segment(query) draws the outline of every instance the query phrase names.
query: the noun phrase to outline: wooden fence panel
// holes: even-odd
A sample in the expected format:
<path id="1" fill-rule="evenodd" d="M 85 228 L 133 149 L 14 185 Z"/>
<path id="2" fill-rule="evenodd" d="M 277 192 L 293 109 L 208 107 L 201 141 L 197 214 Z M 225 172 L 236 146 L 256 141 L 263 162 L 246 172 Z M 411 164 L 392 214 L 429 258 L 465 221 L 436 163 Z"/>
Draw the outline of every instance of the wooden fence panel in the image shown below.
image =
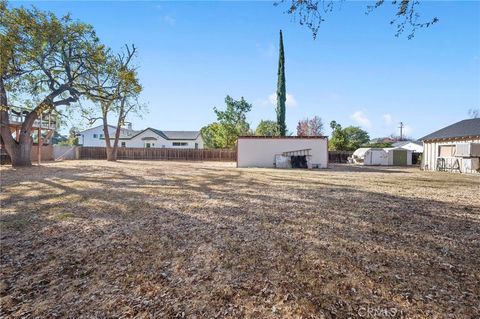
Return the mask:
<path id="1" fill-rule="evenodd" d="M 162 148 L 128 148 L 120 147 L 118 149 L 117 158 L 121 160 L 172 160 L 195 161 L 223 161 L 227 162 L 236 161 L 236 150 L 202 149 L 184 149 Z M 106 147 L 80 147 L 80 159 L 106 159 Z"/>

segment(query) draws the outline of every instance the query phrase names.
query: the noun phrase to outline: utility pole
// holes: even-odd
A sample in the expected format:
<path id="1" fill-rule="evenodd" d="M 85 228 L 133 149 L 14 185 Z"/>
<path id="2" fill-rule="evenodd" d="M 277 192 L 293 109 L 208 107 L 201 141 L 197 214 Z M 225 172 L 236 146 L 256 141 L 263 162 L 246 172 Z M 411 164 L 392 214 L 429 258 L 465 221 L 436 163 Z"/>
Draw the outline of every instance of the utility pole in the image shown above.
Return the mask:
<path id="1" fill-rule="evenodd" d="M 404 126 L 403 122 L 400 122 L 399 128 L 400 130 L 400 141 L 404 140 L 403 139 L 403 130 Z"/>

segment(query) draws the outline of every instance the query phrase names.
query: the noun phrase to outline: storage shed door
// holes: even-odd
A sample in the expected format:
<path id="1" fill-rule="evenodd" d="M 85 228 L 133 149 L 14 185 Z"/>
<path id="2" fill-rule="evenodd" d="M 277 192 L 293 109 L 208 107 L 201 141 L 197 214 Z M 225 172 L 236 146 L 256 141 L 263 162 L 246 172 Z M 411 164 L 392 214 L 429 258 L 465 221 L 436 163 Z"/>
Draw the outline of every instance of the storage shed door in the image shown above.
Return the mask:
<path id="1" fill-rule="evenodd" d="M 407 164 L 407 151 L 399 150 L 394 150 L 393 153 L 393 165 L 396 166 L 406 166 Z"/>
<path id="2" fill-rule="evenodd" d="M 383 165 L 385 161 L 384 158 L 384 152 L 381 150 L 370 150 L 371 158 L 370 164 L 373 165 Z"/>

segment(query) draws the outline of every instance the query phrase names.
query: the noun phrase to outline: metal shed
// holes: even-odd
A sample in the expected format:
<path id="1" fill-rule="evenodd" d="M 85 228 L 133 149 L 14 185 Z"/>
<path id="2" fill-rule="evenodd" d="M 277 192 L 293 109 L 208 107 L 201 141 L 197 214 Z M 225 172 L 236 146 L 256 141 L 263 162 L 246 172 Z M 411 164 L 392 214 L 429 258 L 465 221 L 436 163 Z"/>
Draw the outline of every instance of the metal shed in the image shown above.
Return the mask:
<path id="1" fill-rule="evenodd" d="M 403 166 L 412 165 L 412 151 L 401 148 L 359 148 L 352 154 L 352 159 L 355 164 L 366 165 L 391 166 Z"/>
<path id="2" fill-rule="evenodd" d="M 369 165 L 388 165 L 388 155 L 386 151 L 382 148 L 359 148 L 353 153 L 352 157 L 354 164 Z"/>
<path id="3" fill-rule="evenodd" d="M 388 160 L 388 164 L 386 165 L 395 166 L 408 166 L 412 165 L 412 157 L 413 151 L 398 147 L 399 148 L 384 148 L 387 153 Z"/>

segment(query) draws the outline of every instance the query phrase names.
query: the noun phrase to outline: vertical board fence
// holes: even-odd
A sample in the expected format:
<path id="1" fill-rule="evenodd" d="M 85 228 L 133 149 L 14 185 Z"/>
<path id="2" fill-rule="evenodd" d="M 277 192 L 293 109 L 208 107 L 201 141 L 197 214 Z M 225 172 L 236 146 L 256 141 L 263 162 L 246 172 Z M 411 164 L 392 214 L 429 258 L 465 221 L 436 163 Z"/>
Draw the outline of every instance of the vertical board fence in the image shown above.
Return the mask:
<path id="1" fill-rule="evenodd" d="M 232 161 L 236 161 L 236 150 L 202 149 L 183 149 L 161 148 L 128 148 L 120 147 L 118 149 L 117 158 L 121 160 L 174 160 L 197 161 L 224 161 L 228 162 Z M 80 159 L 106 159 L 106 147 L 80 147 Z"/>

